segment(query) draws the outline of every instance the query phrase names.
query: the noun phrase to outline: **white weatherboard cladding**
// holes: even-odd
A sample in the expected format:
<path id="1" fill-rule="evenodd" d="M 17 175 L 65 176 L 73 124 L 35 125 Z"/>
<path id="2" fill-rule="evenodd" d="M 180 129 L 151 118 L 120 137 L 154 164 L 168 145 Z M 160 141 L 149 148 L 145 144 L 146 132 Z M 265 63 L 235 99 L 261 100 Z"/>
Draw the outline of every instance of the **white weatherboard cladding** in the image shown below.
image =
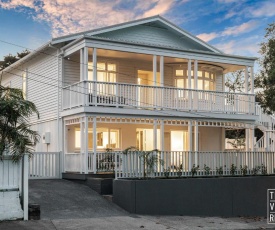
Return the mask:
<path id="1" fill-rule="evenodd" d="M 80 61 L 73 61 L 65 59 L 64 60 L 64 75 L 65 77 L 63 86 L 74 84 L 73 83 L 81 81 L 80 80 Z"/>
<path id="2" fill-rule="evenodd" d="M 0 221 L 7 220 L 22 219 L 23 217 L 23 211 L 20 204 L 19 195 L 19 191 L 3 190 L 0 189 Z"/>
<path id="3" fill-rule="evenodd" d="M 57 53 L 55 49 L 48 49 L 47 54 L 41 53 L 34 59 L 28 63 L 28 100 L 32 101 L 37 107 L 40 114 L 40 121 L 56 118 L 57 114 L 57 104 L 58 96 L 57 98 L 58 82 L 58 62 Z M 34 114 L 31 118 L 31 122 L 39 122 Z"/>
<path id="4" fill-rule="evenodd" d="M 42 138 L 42 135 L 46 132 L 50 132 L 50 144 L 47 144 L 43 143 L 42 139 L 40 141 L 35 147 L 35 152 L 57 152 L 58 150 L 57 142 L 58 138 L 58 130 L 57 119 L 50 121 L 36 124 L 31 126 L 32 130 L 33 130 L 37 131 L 41 137 Z"/>
<path id="5" fill-rule="evenodd" d="M 184 36 L 181 36 L 173 32 L 166 29 L 147 26 L 141 25 L 137 25 L 139 26 L 135 26 L 127 28 L 117 30 L 95 35 L 99 37 L 124 40 L 126 41 L 141 42 L 145 44 L 176 47 L 184 49 L 192 49 L 206 51 L 210 51 L 209 49 Z"/>
<path id="6" fill-rule="evenodd" d="M 1 85 L 6 86 L 10 86 L 10 87 L 22 89 L 22 75 L 23 71 L 21 71 L 22 68 L 23 70 L 22 66 L 20 66 L 13 70 L 9 71 L 6 73 L 4 72 L 2 80 Z M 17 69 L 21 69 L 19 70 Z"/>

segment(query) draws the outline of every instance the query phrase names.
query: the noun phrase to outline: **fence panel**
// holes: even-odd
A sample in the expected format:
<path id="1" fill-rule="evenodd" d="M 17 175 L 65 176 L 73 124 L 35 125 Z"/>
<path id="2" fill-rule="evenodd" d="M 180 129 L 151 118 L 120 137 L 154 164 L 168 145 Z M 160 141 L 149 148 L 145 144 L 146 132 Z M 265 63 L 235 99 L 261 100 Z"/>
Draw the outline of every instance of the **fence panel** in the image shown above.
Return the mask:
<path id="1" fill-rule="evenodd" d="M 172 152 L 168 151 L 160 152 L 146 152 L 150 154 L 144 158 L 145 152 L 137 152 L 128 152 L 126 155 L 121 152 L 116 152 L 115 165 L 116 178 L 139 178 L 144 176 L 151 177 L 165 177 L 170 176 L 174 177 L 185 176 L 201 176 L 242 175 L 265 174 L 274 174 L 275 166 L 275 152 L 246 152 L 242 151 L 220 152 Z M 145 160 L 147 165 L 143 165 Z M 149 162 L 154 162 L 151 166 Z"/>
<path id="2" fill-rule="evenodd" d="M 31 158 L 30 157 L 29 168 L 29 179 L 55 179 L 60 178 L 60 172 L 61 174 L 60 167 L 60 153 L 58 152 L 35 152 Z"/>

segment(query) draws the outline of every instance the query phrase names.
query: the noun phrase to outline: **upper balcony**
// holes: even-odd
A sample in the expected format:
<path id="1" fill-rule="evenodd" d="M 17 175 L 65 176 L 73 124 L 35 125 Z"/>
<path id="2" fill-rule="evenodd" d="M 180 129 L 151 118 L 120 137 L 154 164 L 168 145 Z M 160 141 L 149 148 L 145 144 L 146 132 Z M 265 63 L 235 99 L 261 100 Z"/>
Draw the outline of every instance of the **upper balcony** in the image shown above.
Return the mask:
<path id="1" fill-rule="evenodd" d="M 180 58 L 158 56 L 152 55 L 133 53 L 110 50 L 86 48 L 76 52 L 67 57 L 64 61 L 64 83 L 62 92 L 63 98 L 62 109 L 64 111 L 80 107 L 105 109 L 105 112 L 112 112 L 114 108 L 123 109 L 129 108 L 132 109 L 147 110 L 142 114 L 146 115 L 146 111 L 158 110 L 162 110 L 163 115 L 170 115 L 171 111 L 184 112 L 208 113 L 242 115 L 255 115 L 255 96 L 253 93 L 233 93 L 225 92 L 224 81 L 224 74 L 228 72 L 243 68 L 246 69 L 246 91 L 248 92 L 248 68 L 245 66 L 240 66 L 231 64 L 210 62 Z"/>
<path id="2" fill-rule="evenodd" d="M 255 104 L 254 95 L 248 94 L 221 92 L 201 90 L 186 89 L 171 87 L 166 87 L 118 83 L 86 81 L 82 81 L 63 88 L 63 108 L 64 110 L 82 106 L 101 106 L 123 108 L 151 109 L 166 110 L 188 111 L 209 112 L 225 113 L 244 114 L 255 115 Z"/>

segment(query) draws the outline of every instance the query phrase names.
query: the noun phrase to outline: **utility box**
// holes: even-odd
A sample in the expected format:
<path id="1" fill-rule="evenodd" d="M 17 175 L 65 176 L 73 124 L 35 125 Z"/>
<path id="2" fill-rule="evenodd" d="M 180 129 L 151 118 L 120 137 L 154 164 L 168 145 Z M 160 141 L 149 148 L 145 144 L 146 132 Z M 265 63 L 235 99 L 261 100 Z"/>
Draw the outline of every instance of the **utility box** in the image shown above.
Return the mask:
<path id="1" fill-rule="evenodd" d="M 42 136 L 42 143 L 49 144 L 50 144 L 50 132 L 45 132 Z"/>

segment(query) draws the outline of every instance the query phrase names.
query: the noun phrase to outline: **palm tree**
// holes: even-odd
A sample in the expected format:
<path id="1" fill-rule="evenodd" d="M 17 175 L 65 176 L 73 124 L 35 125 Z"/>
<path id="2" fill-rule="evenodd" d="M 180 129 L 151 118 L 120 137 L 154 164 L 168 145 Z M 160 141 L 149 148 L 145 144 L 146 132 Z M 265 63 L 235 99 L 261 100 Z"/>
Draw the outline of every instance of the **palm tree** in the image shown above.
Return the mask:
<path id="1" fill-rule="evenodd" d="M 19 160 L 25 153 L 29 154 L 31 157 L 33 150 L 33 146 L 38 142 L 40 138 L 39 134 L 35 131 L 31 130 L 30 125 L 28 119 L 33 113 L 39 117 L 38 111 L 34 103 L 24 99 L 23 95 L 22 90 L 14 88 L 6 87 L 0 85 L 0 159 L 2 159 L 4 154 L 7 153 L 11 154 L 15 162 Z"/>

